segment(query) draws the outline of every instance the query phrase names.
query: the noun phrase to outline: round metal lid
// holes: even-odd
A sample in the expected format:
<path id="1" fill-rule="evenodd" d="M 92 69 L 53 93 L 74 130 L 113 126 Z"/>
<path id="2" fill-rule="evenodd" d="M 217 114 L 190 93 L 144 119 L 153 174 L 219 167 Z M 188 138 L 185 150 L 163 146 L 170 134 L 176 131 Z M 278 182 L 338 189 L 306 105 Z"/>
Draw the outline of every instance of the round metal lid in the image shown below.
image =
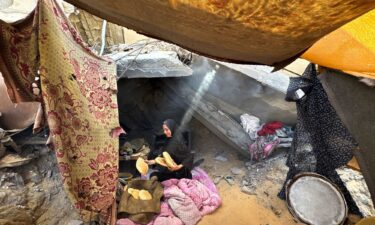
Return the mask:
<path id="1" fill-rule="evenodd" d="M 344 197 L 337 187 L 324 177 L 314 173 L 305 173 L 298 175 L 290 181 L 287 187 L 287 201 L 288 207 L 292 214 L 302 222 L 313 225 L 337 225 L 341 224 L 345 221 L 347 214 L 347 206 Z"/>

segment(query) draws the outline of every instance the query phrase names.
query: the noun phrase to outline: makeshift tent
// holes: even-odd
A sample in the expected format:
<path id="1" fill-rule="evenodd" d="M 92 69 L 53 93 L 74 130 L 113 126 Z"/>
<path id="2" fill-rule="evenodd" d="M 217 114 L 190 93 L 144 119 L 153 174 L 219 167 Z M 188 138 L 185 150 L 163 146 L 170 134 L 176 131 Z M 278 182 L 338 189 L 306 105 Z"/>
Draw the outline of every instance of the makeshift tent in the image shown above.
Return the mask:
<path id="1" fill-rule="evenodd" d="M 367 0 L 317 0 L 313 1 L 245 0 L 239 1 L 217 0 L 175 0 L 171 1 L 163 0 L 109 0 L 105 1 L 97 0 L 67 0 L 72 4 L 97 16 L 147 35 L 171 42 L 204 55 L 236 62 L 269 64 L 285 63 L 296 57 L 325 35 L 363 14 L 375 8 L 375 1 Z"/>

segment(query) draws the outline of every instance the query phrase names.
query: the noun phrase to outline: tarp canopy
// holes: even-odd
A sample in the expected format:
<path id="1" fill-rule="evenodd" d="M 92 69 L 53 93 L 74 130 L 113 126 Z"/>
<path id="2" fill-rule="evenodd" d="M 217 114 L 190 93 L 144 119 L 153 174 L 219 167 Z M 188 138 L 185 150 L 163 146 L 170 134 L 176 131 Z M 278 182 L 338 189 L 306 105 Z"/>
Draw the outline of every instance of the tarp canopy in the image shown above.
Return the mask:
<path id="1" fill-rule="evenodd" d="M 351 74 L 375 79 L 375 10 L 373 10 L 352 21 L 321 39 L 310 48 L 302 57 L 308 60 L 323 66 L 344 71 Z"/>
<path id="2" fill-rule="evenodd" d="M 308 0 L 296 1 L 264 0 L 164 0 L 68 0 L 66 1 L 97 16 L 147 35 L 171 42 L 204 55 L 235 62 L 267 64 L 271 65 L 288 62 L 301 54 L 323 36 L 333 31 L 346 23 L 375 8 L 375 1 L 369 0 Z"/>

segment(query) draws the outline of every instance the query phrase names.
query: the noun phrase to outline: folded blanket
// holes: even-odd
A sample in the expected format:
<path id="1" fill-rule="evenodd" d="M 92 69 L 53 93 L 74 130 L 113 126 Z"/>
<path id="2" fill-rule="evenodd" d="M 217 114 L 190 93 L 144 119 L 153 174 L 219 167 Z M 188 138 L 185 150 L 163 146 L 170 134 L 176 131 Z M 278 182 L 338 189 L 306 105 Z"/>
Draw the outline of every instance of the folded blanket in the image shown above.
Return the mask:
<path id="1" fill-rule="evenodd" d="M 201 218 L 202 217 L 197 207 L 191 198 L 182 192 L 180 188 L 174 184 L 172 184 L 172 185 L 164 189 L 164 197 L 167 201 L 170 207 L 180 220 L 186 225 L 195 225 Z M 177 182 L 179 180 L 173 179 Z"/>
<path id="2" fill-rule="evenodd" d="M 184 225 L 184 224 L 179 218 L 175 216 L 173 212 L 166 201 L 161 204 L 161 212 L 159 216 L 152 222 L 147 225 Z"/>
<path id="3" fill-rule="evenodd" d="M 192 176 L 193 180 L 197 180 L 198 181 L 204 185 L 211 191 L 217 194 L 218 194 L 218 191 L 215 185 L 211 179 L 210 178 L 208 174 L 202 169 L 198 167 L 195 167 L 192 171 Z"/>
<path id="4" fill-rule="evenodd" d="M 164 196 L 175 215 L 179 217 L 183 223 L 188 225 L 192 224 L 193 225 L 197 223 L 204 215 L 211 213 L 218 208 L 221 204 L 221 200 L 218 194 L 212 191 L 207 187 L 197 180 L 183 179 L 179 180 L 175 179 L 170 179 L 161 183 L 164 187 Z"/>
<path id="5" fill-rule="evenodd" d="M 205 186 L 203 184 L 196 180 L 183 179 L 179 181 L 178 186 L 183 192 L 184 193 L 191 198 L 197 207 L 200 212 L 201 215 L 203 216 L 207 214 L 211 213 L 217 209 L 221 204 L 221 200 L 218 194 L 211 191 Z"/>

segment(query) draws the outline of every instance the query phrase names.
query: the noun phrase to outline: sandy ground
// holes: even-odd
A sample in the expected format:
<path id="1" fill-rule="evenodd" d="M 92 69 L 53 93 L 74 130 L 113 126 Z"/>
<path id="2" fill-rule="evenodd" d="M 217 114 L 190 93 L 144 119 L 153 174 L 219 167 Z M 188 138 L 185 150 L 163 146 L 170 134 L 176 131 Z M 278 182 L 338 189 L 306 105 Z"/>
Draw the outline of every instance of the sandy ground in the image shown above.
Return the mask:
<path id="1" fill-rule="evenodd" d="M 272 210 L 259 201 L 255 195 L 249 195 L 242 193 L 239 187 L 229 186 L 227 183 L 221 182 L 218 186 L 223 202 L 222 206 L 213 214 L 205 216 L 199 223 L 199 225 L 224 224 L 249 225 L 280 225 L 297 224 L 293 220 L 286 208 L 283 202 L 277 201 L 271 198 L 269 200 L 273 204 L 278 206 L 281 211 L 281 215 L 277 216 Z"/>
<path id="2" fill-rule="evenodd" d="M 247 160 L 237 154 L 237 151 L 223 142 L 197 121 L 193 120 L 191 123 L 191 128 L 193 132 L 193 148 L 196 152 L 196 159 L 204 158 L 205 160 L 201 167 L 208 172 L 211 177 L 232 175 L 236 183 L 231 186 L 226 180 L 222 179 L 217 185 L 221 197 L 223 202 L 222 206 L 214 213 L 206 216 L 200 221 L 199 225 L 219 224 L 238 225 L 282 225 L 297 224 L 289 212 L 284 201 L 281 200 L 276 196 L 282 185 L 285 174 L 285 167 L 281 170 L 275 168 L 271 168 L 265 172 L 260 172 L 254 176 L 264 176 L 259 178 L 259 184 L 257 184 L 255 193 L 251 195 L 241 192 L 241 184 L 244 178 L 249 177 L 249 172 L 245 164 Z M 230 170 L 234 167 L 241 169 L 242 173 L 238 175 L 233 175 Z M 224 162 L 213 159 L 218 155 L 224 156 L 228 161 Z M 284 161 L 281 159 L 282 165 L 276 165 L 284 167 Z"/>

